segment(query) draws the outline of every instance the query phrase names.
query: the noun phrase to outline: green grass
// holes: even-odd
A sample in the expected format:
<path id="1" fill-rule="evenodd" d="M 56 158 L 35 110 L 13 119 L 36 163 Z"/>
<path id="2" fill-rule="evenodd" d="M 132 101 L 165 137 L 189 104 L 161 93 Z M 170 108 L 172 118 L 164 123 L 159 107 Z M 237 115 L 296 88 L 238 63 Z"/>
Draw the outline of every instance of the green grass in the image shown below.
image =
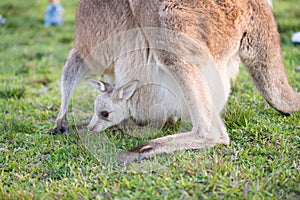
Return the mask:
<path id="1" fill-rule="evenodd" d="M 0 14 L 7 18 L 7 23 L 0 26 L 0 178 L 0 199 L 101 199 L 105 198 L 132 199 L 222 199 L 300 199 L 300 112 L 285 117 L 268 106 L 253 85 L 245 69 L 241 66 L 241 72 L 225 110 L 225 121 L 231 140 L 230 145 L 175 153 L 168 159 L 163 156 L 157 160 L 158 165 L 149 166 L 144 173 L 138 172 L 139 162 L 131 168 L 122 166 L 108 167 L 107 163 L 101 161 L 95 154 L 106 150 L 106 159 L 110 157 L 113 145 L 103 150 L 98 145 L 106 138 L 92 138 L 89 147 L 85 148 L 86 141 L 77 132 L 64 136 L 47 135 L 48 129 L 52 127 L 58 111 L 60 99 L 58 83 L 62 68 L 72 44 L 74 32 L 74 14 L 77 1 L 63 1 L 65 12 L 65 24 L 61 27 L 44 28 L 42 22 L 47 1 L 15 1 L 1 0 L 0 5 Z M 282 39 L 282 48 L 287 72 L 291 84 L 296 90 L 300 90 L 300 74 L 295 72 L 295 67 L 300 64 L 300 46 L 291 44 L 290 39 L 293 32 L 300 31 L 299 0 L 284 1 L 279 0 L 274 2 L 274 12 Z M 112 140 L 117 148 L 127 149 L 147 139 L 137 138 L 118 132 L 112 132 L 108 139 Z M 80 95 L 75 95 L 71 109 L 74 113 L 91 102 L 80 101 Z M 93 109 L 89 107 L 83 114 L 91 115 Z M 72 114 L 69 121 L 74 125 Z"/>

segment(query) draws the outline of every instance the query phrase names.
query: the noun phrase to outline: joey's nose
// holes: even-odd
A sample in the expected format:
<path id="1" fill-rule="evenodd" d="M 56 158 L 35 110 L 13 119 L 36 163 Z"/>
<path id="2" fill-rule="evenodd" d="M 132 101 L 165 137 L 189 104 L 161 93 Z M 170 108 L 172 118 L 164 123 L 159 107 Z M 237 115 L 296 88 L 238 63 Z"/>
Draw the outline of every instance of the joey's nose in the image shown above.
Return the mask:
<path id="1" fill-rule="evenodd" d="M 97 132 L 95 131 L 96 129 L 96 125 L 89 124 L 87 127 L 88 131 L 93 133 Z"/>

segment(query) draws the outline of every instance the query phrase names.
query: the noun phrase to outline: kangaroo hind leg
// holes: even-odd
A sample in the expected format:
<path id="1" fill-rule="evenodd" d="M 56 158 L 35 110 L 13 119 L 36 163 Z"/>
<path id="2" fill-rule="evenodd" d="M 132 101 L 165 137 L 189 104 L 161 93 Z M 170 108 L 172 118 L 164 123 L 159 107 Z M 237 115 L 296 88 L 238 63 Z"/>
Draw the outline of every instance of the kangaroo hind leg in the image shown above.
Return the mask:
<path id="1" fill-rule="evenodd" d="M 180 133 L 159 138 L 147 142 L 128 151 L 119 152 L 118 161 L 121 162 L 130 162 L 146 158 L 152 157 L 159 154 L 166 153 L 170 153 L 178 150 L 195 149 L 214 146 L 221 143 L 224 144 L 229 144 L 229 138 L 224 125 L 218 113 L 213 108 L 213 102 L 208 88 L 205 83 L 205 81 L 195 66 L 185 63 L 176 61 L 171 67 L 164 65 L 170 74 L 178 83 L 182 93 L 189 111 L 193 126 L 192 130 L 190 132 Z"/>

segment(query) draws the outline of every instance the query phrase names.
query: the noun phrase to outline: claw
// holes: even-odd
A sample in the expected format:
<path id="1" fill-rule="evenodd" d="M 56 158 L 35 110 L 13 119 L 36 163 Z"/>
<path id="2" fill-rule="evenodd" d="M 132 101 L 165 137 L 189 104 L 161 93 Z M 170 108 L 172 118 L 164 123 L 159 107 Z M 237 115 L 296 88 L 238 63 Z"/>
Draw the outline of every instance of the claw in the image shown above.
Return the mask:
<path id="1" fill-rule="evenodd" d="M 66 128 L 62 127 L 64 126 L 59 126 L 58 129 L 61 133 L 65 133 L 66 132 Z"/>
<path id="2" fill-rule="evenodd" d="M 54 135 L 59 134 L 65 135 L 69 132 L 68 129 L 68 123 L 67 119 L 60 119 L 62 120 L 57 120 L 56 123 L 56 125 L 48 131 L 48 134 Z"/>

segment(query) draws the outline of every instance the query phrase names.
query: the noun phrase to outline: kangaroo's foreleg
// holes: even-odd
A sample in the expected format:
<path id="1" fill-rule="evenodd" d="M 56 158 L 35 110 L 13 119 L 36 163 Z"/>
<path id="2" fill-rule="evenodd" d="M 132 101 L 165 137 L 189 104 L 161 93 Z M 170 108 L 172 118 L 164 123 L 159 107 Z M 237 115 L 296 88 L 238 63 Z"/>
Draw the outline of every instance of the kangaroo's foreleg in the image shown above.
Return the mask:
<path id="1" fill-rule="evenodd" d="M 61 91 L 61 101 L 60 110 L 54 126 L 49 132 L 53 134 L 60 133 L 67 133 L 68 131 L 68 126 L 67 115 L 70 99 L 74 91 L 76 85 L 83 77 L 88 71 L 88 68 L 84 65 L 84 61 L 83 60 L 78 54 L 75 49 L 71 49 L 69 53 L 68 58 L 62 72 L 60 87 Z"/>

